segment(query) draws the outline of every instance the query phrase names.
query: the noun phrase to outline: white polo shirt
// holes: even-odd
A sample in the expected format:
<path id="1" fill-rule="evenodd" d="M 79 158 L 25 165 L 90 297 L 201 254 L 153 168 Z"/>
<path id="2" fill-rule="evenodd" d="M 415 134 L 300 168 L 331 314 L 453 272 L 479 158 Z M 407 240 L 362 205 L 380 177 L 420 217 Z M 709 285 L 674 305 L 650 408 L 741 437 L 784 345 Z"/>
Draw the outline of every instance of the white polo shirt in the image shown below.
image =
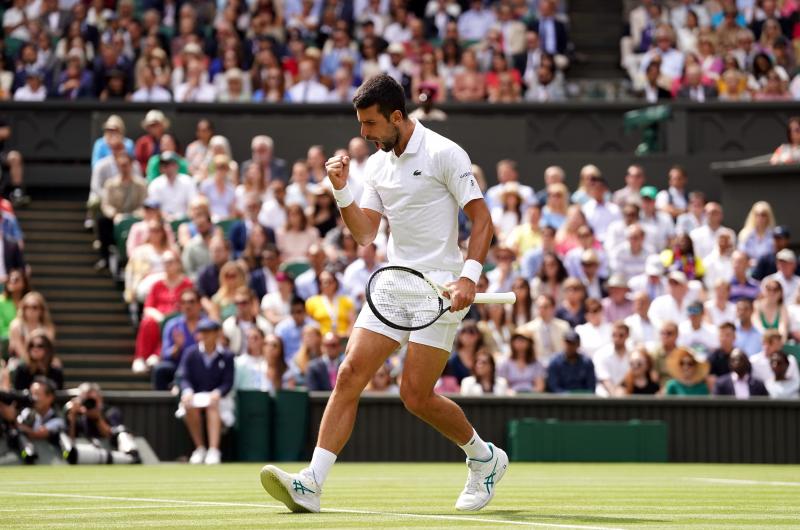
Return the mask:
<path id="1" fill-rule="evenodd" d="M 409 267 L 424 272 L 442 270 L 459 274 L 464 260 L 458 246 L 458 211 L 471 201 L 484 198 L 472 173 L 470 159 L 464 150 L 454 142 L 426 128 L 418 120 L 405 150 L 399 157 L 393 152 L 378 151 L 369 157 L 365 171 L 364 190 L 359 206 L 376 211 L 386 216 L 391 230 L 387 251 L 388 263 Z"/>
<path id="2" fill-rule="evenodd" d="M 171 184 L 166 175 L 162 174 L 153 180 L 148 187 L 148 197 L 157 200 L 161 205 L 161 212 L 169 219 L 185 217 L 188 212 L 188 207 L 190 202 L 198 192 L 193 178 L 184 174 L 180 174 L 176 175 L 174 182 Z"/>

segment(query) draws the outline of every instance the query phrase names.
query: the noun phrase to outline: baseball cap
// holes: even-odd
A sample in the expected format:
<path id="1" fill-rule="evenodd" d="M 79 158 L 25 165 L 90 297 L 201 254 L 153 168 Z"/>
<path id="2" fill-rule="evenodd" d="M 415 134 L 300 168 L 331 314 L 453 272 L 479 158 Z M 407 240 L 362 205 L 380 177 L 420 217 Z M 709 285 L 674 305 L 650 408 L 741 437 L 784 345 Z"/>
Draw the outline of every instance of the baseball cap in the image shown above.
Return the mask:
<path id="1" fill-rule="evenodd" d="M 777 253 L 776 257 L 777 261 L 796 262 L 796 255 L 792 250 L 788 249 L 782 249 Z"/>
<path id="2" fill-rule="evenodd" d="M 159 201 L 156 199 L 152 198 L 148 198 L 144 200 L 143 205 L 144 208 L 149 209 L 160 210 L 161 206 Z"/>
<path id="3" fill-rule="evenodd" d="M 652 186 L 643 186 L 640 191 L 640 195 L 641 197 L 653 200 L 656 198 L 658 191 L 656 187 Z"/>
<path id="4" fill-rule="evenodd" d="M 397 43 L 393 43 L 388 46 L 387 51 L 390 54 L 405 54 L 405 50 L 404 46 L 400 43 L 395 42 Z"/>
<path id="5" fill-rule="evenodd" d="M 688 279 L 684 272 L 680 271 L 673 271 L 668 274 L 668 279 L 685 285 L 688 281 Z"/>
<path id="6" fill-rule="evenodd" d="M 208 318 L 202 318 L 198 324 L 196 329 L 198 332 L 211 331 L 215 331 L 221 329 L 221 325 L 218 321 Z"/>
<path id="7" fill-rule="evenodd" d="M 645 265 L 645 274 L 649 276 L 661 276 L 664 271 L 664 267 L 658 254 L 654 254 L 647 257 Z"/>
<path id="8" fill-rule="evenodd" d="M 172 151 L 166 151 L 160 154 L 160 163 L 168 163 L 173 162 L 177 163 L 178 159 L 176 153 Z"/>
<path id="9" fill-rule="evenodd" d="M 690 315 L 698 315 L 703 313 L 703 306 L 701 302 L 697 301 L 696 301 L 692 303 L 687 307 L 687 313 Z"/>
<path id="10" fill-rule="evenodd" d="M 599 259 L 596 252 L 591 249 L 585 249 L 581 254 L 580 259 L 581 263 L 599 263 Z"/>
<path id="11" fill-rule="evenodd" d="M 576 344 L 580 344 L 580 337 L 577 332 L 573 331 L 575 330 L 569 329 L 571 330 L 566 331 L 564 335 L 564 341 L 567 342 Z"/>
<path id="12" fill-rule="evenodd" d="M 790 231 L 788 225 L 779 225 L 775 226 L 772 232 L 773 237 L 790 238 Z"/>

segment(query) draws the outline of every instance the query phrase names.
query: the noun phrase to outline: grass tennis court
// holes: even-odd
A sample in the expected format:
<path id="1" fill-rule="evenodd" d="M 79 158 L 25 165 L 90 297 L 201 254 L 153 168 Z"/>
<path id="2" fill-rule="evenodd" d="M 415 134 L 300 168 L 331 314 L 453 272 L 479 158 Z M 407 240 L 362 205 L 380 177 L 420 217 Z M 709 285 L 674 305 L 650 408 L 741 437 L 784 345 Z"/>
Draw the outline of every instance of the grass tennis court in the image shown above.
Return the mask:
<path id="1" fill-rule="evenodd" d="M 798 527 L 800 519 L 800 466 L 637 464 L 530 464 L 512 463 L 491 505 L 477 514 L 462 514 L 451 508 L 467 476 L 464 464 L 337 464 L 327 482 L 322 514 L 296 515 L 277 505 L 260 487 L 257 464 L 239 464 L 214 467 L 171 465 L 148 467 L 4 467 L 0 475 L 0 527 L 11 528 L 213 527 L 218 528 L 459 528 L 470 527 L 497 528 L 529 527 L 538 528 L 731 528 Z M 296 472 L 299 463 L 285 467 Z"/>

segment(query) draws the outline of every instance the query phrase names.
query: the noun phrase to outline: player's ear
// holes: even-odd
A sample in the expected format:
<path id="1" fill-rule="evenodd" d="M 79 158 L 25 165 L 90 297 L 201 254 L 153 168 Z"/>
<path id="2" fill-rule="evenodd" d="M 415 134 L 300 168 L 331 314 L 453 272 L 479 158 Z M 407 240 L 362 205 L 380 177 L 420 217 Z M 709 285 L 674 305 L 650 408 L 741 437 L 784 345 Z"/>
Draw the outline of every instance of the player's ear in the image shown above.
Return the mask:
<path id="1" fill-rule="evenodd" d="M 390 115 L 390 122 L 394 125 L 396 126 L 400 124 L 403 120 L 403 115 L 401 111 L 399 110 L 394 110 Z"/>

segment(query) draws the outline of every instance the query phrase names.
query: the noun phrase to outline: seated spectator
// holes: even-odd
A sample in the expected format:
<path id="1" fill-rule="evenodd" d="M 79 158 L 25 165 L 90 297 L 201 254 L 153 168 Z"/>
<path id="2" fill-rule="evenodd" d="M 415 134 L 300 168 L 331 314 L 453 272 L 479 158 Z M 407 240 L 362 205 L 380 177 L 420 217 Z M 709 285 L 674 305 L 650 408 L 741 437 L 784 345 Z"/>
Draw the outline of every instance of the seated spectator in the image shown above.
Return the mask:
<path id="1" fill-rule="evenodd" d="M 125 137 L 125 125 L 123 120 L 117 115 L 110 115 L 103 124 L 103 135 L 95 140 L 92 151 L 91 165 L 93 170 L 98 162 L 113 153 L 111 146 L 115 141 L 122 143 L 122 148 L 132 156 L 134 152 L 134 142 L 129 138 Z M 102 190 L 102 186 L 99 186 L 96 191 Z"/>
<path id="2" fill-rule="evenodd" d="M 181 360 L 178 372 L 181 390 L 180 406 L 176 415 L 184 420 L 195 448 L 189 460 L 190 464 L 219 464 L 221 460 L 219 446 L 223 424 L 230 428 L 235 422 L 233 398 L 230 394 L 234 381 L 234 356 L 218 344 L 220 325 L 218 321 L 205 319 L 197 325 L 197 331 L 200 337 L 198 344 L 187 349 Z M 201 412 L 205 412 L 205 430 L 202 420 Z M 208 446 L 203 438 L 207 438 Z"/>
<path id="3" fill-rule="evenodd" d="M 787 305 L 784 301 L 783 288 L 780 282 L 775 279 L 767 278 L 762 283 L 762 292 L 761 296 L 754 304 L 754 309 L 753 324 L 762 335 L 768 330 L 777 330 L 785 341 L 788 337 L 788 331 L 789 321 Z"/>
<path id="4" fill-rule="evenodd" d="M 563 337 L 570 328 L 569 324 L 565 321 L 555 317 L 555 301 L 551 295 L 539 295 L 535 300 L 535 312 L 538 316 L 533 320 L 517 329 L 517 332 L 529 334 L 533 338 L 537 357 L 546 368 L 553 357 L 564 349 Z"/>
<path id="5" fill-rule="evenodd" d="M 152 369 L 152 382 L 155 390 L 168 390 L 172 384 L 178 367 L 184 354 L 188 349 L 196 344 L 196 331 L 202 316 L 202 308 L 198 292 L 193 287 L 183 291 L 180 296 L 180 314 L 166 322 L 162 331 L 161 354 L 161 361 Z"/>
<path id="6" fill-rule="evenodd" d="M 667 358 L 666 367 L 671 378 L 667 381 L 664 387 L 664 394 L 689 396 L 694 395 L 709 395 L 709 389 L 706 382 L 706 377 L 709 371 L 709 365 L 706 361 L 701 362 L 691 350 L 679 347 L 672 351 Z"/>
<path id="7" fill-rule="evenodd" d="M 507 381 L 509 389 L 514 393 L 545 392 L 545 367 L 537 361 L 534 349 L 534 343 L 531 337 L 520 333 L 516 333 L 511 336 L 510 343 L 510 354 L 508 358 L 501 362 L 497 368 L 497 375 Z"/>
<path id="8" fill-rule="evenodd" d="M 653 186 L 644 186 L 641 191 L 641 202 L 640 219 L 639 223 L 645 231 L 646 240 L 646 244 L 652 248 L 659 249 L 666 247 L 669 241 L 674 235 L 674 222 L 670 213 L 657 208 L 656 200 L 660 192 Z M 670 194 L 662 195 L 666 201 L 677 201 Z"/>
<path id="9" fill-rule="evenodd" d="M 587 189 L 588 195 L 588 199 L 582 207 L 582 210 L 586 218 L 586 221 L 593 231 L 598 240 L 603 243 L 607 234 L 607 230 L 613 221 L 621 219 L 622 215 L 619 207 L 610 200 L 607 182 L 601 175 L 595 174 L 589 180 L 589 184 Z"/>
<path id="10" fill-rule="evenodd" d="M 286 261 L 300 260 L 305 258 L 307 253 L 312 245 L 319 242 L 319 232 L 315 227 L 307 225 L 309 224 L 302 207 L 298 204 L 292 204 L 287 207 L 287 224 L 276 232 L 277 245 Z"/>
<path id="11" fill-rule="evenodd" d="M 478 321 L 477 325 L 483 335 L 485 344 L 488 350 L 495 355 L 506 356 L 510 351 L 510 339 L 514 330 L 514 326 L 509 322 L 506 307 L 501 304 L 488 304 L 486 307 L 486 315 Z"/>
<path id="12" fill-rule="evenodd" d="M 680 78 L 683 70 L 684 62 L 684 55 L 674 47 L 675 38 L 671 27 L 667 24 L 660 24 L 655 31 L 654 36 L 654 40 L 656 45 L 645 53 L 641 61 L 640 72 L 645 72 L 650 62 L 659 57 L 661 64 L 660 72 L 666 83 L 671 84 L 673 80 Z"/>
<path id="13" fill-rule="evenodd" d="M 592 359 L 597 351 L 611 342 L 612 330 L 612 325 L 604 320 L 602 305 L 600 301 L 594 298 L 588 298 L 585 303 L 586 313 L 586 323 L 576 326 L 575 330 L 580 337 L 581 350 Z"/>
<path id="14" fill-rule="evenodd" d="M 245 103 L 251 101 L 252 97 L 249 87 L 249 83 L 245 84 L 245 78 L 243 72 L 238 68 L 233 67 L 227 70 L 223 73 L 217 74 L 222 80 L 222 88 L 216 88 L 216 98 L 218 102 L 233 103 Z"/>
<path id="15" fill-rule="evenodd" d="M 142 206 L 143 219 L 135 223 L 131 226 L 125 244 L 127 257 L 132 256 L 136 248 L 147 242 L 149 235 L 149 226 L 154 223 L 163 226 L 167 237 L 168 245 L 175 246 L 175 235 L 170 224 L 164 224 L 160 209 L 160 203 L 152 199 L 145 199 Z"/>
<path id="16" fill-rule="evenodd" d="M 542 64 L 536 68 L 535 76 L 525 92 L 524 99 L 531 102 L 559 102 L 567 100 L 567 96 L 563 81 L 553 65 L 549 66 Z"/>
<path id="17" fill-rule="evenodd" d="M 161 327 L 165 319 L 177 312 L 180 308 L 181 293 L 193 287 L 192 282 L 183 272 L 181 263 L 177 253 L 173 250 L 166 250 L 161 259 L 165 273 L 162 277 L 154 282 L 145 300 L 142 318 L 137 332 L 136 345 L 132 369 L 136 373 L 141 373 L 156 365 L 160 361 L 161 341 Z"/>
<path id="18" fill-rule="evenodd" d="M 718 326 L 718 338 L 719 346 L 709 354 L 707 360 L 710 366 L 709 379 L 712 383 L 717 378 L 730 372 L 730 357 L 735 348 L 736 334 L 736 326 L 731 322 L 724 322 Z"/>
<path id="19" fill-rule="evenodd" d="M 141 168 L 146 168 L 150 157 L 161 152 L 159 149 L 161 136 L 169 130 L 170 126 L 170 122 L 161 110 L 149 110 L 141 124 L 146 133 L 138 138 L 134 146 L 134 155 Z"/>
<path id="20" fill-rule="evenodd" d="M 178 174 L 185 174 L 190 175 L 188 161 L 178 153 L 178 146 L 175 138 L 172 134 L 166 133 L 161 136 L 159 143 L 159 153 L 151 156 L 147 163 L 145 174 L 148 184 L 154 180 L 162 173 L 161 160 L 161 153 L 171 152 L 175 153 L 175 158 L 178 165 Z"/>
<path id="21" fill-rule="evenodd" d="M 486 100 L 486 90 L 485 75 L 481 70 L 475 52 L 472 48 L 466 48 L 461 56 L 460 71 L 454 75 L 452 94 L 454 101 L 461 102 L 478 102 Z M 403 59 L 401 54 L 398 59 Z"/>
<path id="22" fill-rule="evenodd" d="M 19 363 L 13 373 L 13 387 L 17 390 L 23 390 L 28 389 L 37 377 L 44 377 L 53 383 L 55 389 L 59 390 L 63 389 L 64 377 L 62 369 L 54 364 L 55 356 L 53 342 L 47 332 L 41 329 L 36 329 L 29 334 L 26 343 L 28 354 L 27 361 Z"/>
<path id="23" fill-rule="evenodd" d="M 769 162 L 774 165 L 783 164 L 790 164 L 800 162 L 800 117 L 791 117 L 787 123 L 787 142 L 780 145 L 774 152 Z"/>
<path id="24" fill-rule="evenodd" d="M 63 99 L 68 100 L 89 99 L 94 97 L 95 92 L 93 76 L 91 72 L 84 68 L 84 60 L 83 53 L 78 50 L 71 50 L 68 54 L 65 63 L 65 67 L 59 76 L 54 94 Z"/>
<path id="25" fill-rule="evenodd" d="M 597 257 L 597 265 L 593 275 L 600 277 L 608 277 L 609 261 L 608 256 L 600 242 L 595 238 L 592 228 L 584 224 L 578 228 L 576 232 L 577 240 L 577 245 L 570 249 L 566 254 L 564 258 L 564 265 L 570 276 L 574 276 L 582 279 L 586 276 L 584 269 L 592 266 L 592 260 L 590 259 L 585 263 L 582 262 L 584 257 L 588 258 Z M 591 251 L 589 254 L 585 251 Z"/>
<path id="26" fill-rule="evenodd" d="M 185 78 L 184 82 L 175 87 L 174 96 L 175 102 L 185 103 L 186 102 L 214 102 L 217 96 L 215 86 L 207 81 L 207 73 L 201 61 L 192 58 L 185 66 Z"/>
<path id="27" fill-rule="evenodd" d="M 797 265 L 797 258 L 795 254 L 791 249 L 785 248 L 776 254 L 777 267 L 778 271 L 766 277 L 762 280 L 762 284 L 767 281 L 772 280 L 778 281 L 781 285 L 783 294 L 787 303 L 792 303 L 797 297 L 799 291 L 800 293 L 800 278 L 796 275 Z"/>
<path id="28" fill-rule="evenodd" d="M 738 399 L 747 399 L 753 396 L 769 396 L 763 382 L 751 376 L 751 366 L 746 354 L 736 349 L 730 356 L 730 372 L 717 378 L 713 388 L 713 394 L 717 395 L 734 396 Z"/>
<path id="29" fill-rule="evenodd" d="M 762 333 L 758 330 L 753 323 L 753 315 L 754 305 L 752 299 L 746 298 L 741 298 L 736 303 L 736 332 L 735 347 L 744 351 L 750 358 L 760 351 L 762 342 Z"/>
<path id="30" fill-rule="evenodd" d="M 624 395 L 624 379 L 629 367 L 630 353 L 627 343 L 629 338 L 629 329 L 625 323 L 619 320 L 613 323 L 612 334 L 612 341 L 598 350 L 593 357 L 597 382 L 596 394 L 606 397 Z"/>
<path id="31" fill-rule="evenodd" d="M 36 376 L 28 388 L 31 396 L 32 406 L 21 410 L 16 419 L 16 428 L 31 441 L 41 440 L 47 441 L 57 446 L 60 433 L 65 431 L 66 425 L 62 417 L 60 417 L 56 409 L 56 386 L 52 381 L 42 376 Z"/>
<path id="32" fill-rule="evenodd" d="M 263 315 L 274 327 L 281 321 L 290 316 L 290 303 L 294 295 L 294 283 L 290 276 L 283 272 L 277 272 L 275 275 L 276 288 L 263 296 L 260 306 Z M 251 275 L 251 289 L 253 278 Z"/>
<path id="33" fill-rule="evenodd" d="M 704 358 L 719 347 L 718 335 L 718 331 L 715 326 L 705 321 L 703 303 L 696 301 L 690 304 L 687 309 L 688 319 L 679 324 L 679 329 L 678 346 L 690 349 L 700 356 Z"/>
<path id="34" fill-rule="evenodd" d="M 775 330 L 767 330 L 762 337 L 762 350 L 756 354 L 749 357 L 752 369 L 752 376 L 762 381 L 769 380 L 772 375 L 770 360 L 774 353 L 782 350 L 784 343 L 781 335 Z M 787 378 L 792 379 L 800 379 L 800 373 L 796 359 L 793 355 L 788 357 L 789 363 L 789 367 L 787 370 Z"/>
<path id="35" fill-rule="evenodd" d="M 676 231 L 678 235 L 689 234 L 694 230 L 701 227 L 707 223 L 706 210 L 705 208 L 706 204 L 705 193 L 698 191 L 691 191 L 688 195 L 688 202 L 687 211 L 679 215 L 676 220 Z"/>
<path id="36" fill-rule="evenodd" d="M 95 265 L 95 269 L 102 269 L 107 267 L 110 254 L 110 246 L 115 243 L 114 238 L 114 226 L 124 219 L 132 216 L 141 215 L 141 209 L 147 194 L 147 185 L 144 179 L 134 174 L 132 167 L 133 159 L 126 152 L 122 151 L 115 155 L 118 174 L 105 183 L 101 196 L 100 213 L 95 221 L 100 243 L 100 261 Z"/>
<path id="37" fill-rule="evenodd" d="M 623 380 L 624 395 L 652 395 L 657 394 L 660 388 L 658 382 L 652 378 L 653 369 L 651 357 L 644 348 L 640 347 L 631 352 L 629 360 L 629 368 Z"/>
<path id="38" fill-rule="evenodd" d="M 210 264 L 214 262 L 211 249 L 215 240 L 220 240 L 226 251 L 225 257 L 227 261 L 229 243 L 219 234 L 211 220 L 210 213 L 204 208 L 199 208 L 193 213 L 192 222 L 195 233 L 183 247 L 181 257 L 184 268 L 188 276 L 199 281 L 201 272 Z M 190 223 L 184 223 L 182 226 Z"/>
<path id="39" fill-rule="evenodd" d="M 735 252 L 735 235 L 732 230 L 725 229 L 718 234 L 714 249 L 703 259 L 705 268 L 705 273 L 703 279 L 706 289 L 712 289 L 718 282 L 722 281 L 728 284 L 728 296 L 730 299 L 730 280 L 734 277 L 733 264 L 733 256 Z"/>
<path id="40" fill-rule="evenodd" d="M 3 292 L 0 296 L 0 343 L 2 343 L 4 351 L 8 351 L 9 333 L 10 324 L 16 317 L 22 304 L 22 299 L 30 290 L 28 279 L 23 270 L 19 269 L 13 269 L 8 272 L 8 277 L 3 286 Z"/>
<path id="41" fill-rule="evenodd" d="M 366 387 L 364 392 L 389 395 L 399 395 L 400 390 L 392 374 L 392 369 L 391 360 L 381 365 L 372 377 Z"/>
<path id="42" fill-rule="evenodd" d="M 161 154 L 160 162 L 162 174 L 154 179 L 148 186 L 148 197 L 160 202 L 162 214 L 168 221 L 185 218 L 189 210 L 189 204 L 197 192 L 194 180 L 188 175 L 179 173 L 178 161 L 177 156 L 174 152 L 169 151 Z"/>
<path id="43" fill-rule="evenodd" d="M 547 388 L 550 393 L 593 393 L 596 386 L 596 379 L 594 366 L 592 361 L 589 357 L 578 351 L 581 343 L 580 336 L 574 331 L 570 330 L 563 335 L 564 351 L 554 356 L 547 369 Z"/>
<path id="44" fill-rule="evenodd" d="M 703 214 L 695 218 L 701 222 L 700 225 L 693 229 L 689 232 L 695 253 L 700 257 L 704 259 L 712 252 L 717 244 L 717 240 L 722 233 L 726 233 L 735 241 L 735 233 L 722 225 L 723 217 L 723 213 L 722 206 L 716 202 L 710 201 L 704 205 Z"/>
<path id="45" fill-rule="evenodd" d="M 669 373 L 667 369 L 667 360 L 672 351 L 677 348 L 678 326 L 674 321 L 666 321 L 661 324 L 659 331 L 659 340 L 649 352 L 653 361 L 652 378 L 662 385 L 668 379 Z"/>
<path id="46" fill-rule="evenodd" d="M 580 261 L 581 265 L 579 275 L 587 291 L 587 296 L 592 298 L 601 299 L 606 295 L 602 283 L 604 279 L 599 275 L 600 267 L 600 260 L 597 252 L 590 249 L 582 252 Z"/>
<path id="47" fill-rule="evenodd" d="M 775 219 L 770 205 L 765 201 L 757 201 L 751 208 L 744 225 L 738 236 L 738 248 L 747 254 L 752 263 L 754 263 L 763 256 L 774 252 L 773 232 L 775 225 Z"/>
<path id="48" fill-rule="evenodd" d="M 283 388 L 292 389 L 296 388 L 296 382 L 294 378 L 294 374 L 289 368 L 285 359 L 283 344 L 280 338 L 273 334 L 266 336 L 264 342 L 265 356 L 267 363 L 267 371 L 268 391 L 274 393 Z"/>
<path id="49" fill-rule="evenodd" d="M 717 89 L 714 85 L 703 83 L 703 71 L 701 66 L 696 64 L 686 66 L 685 77 L 685 82 L 682 87 L 678 90 L 677 97 L 679 99 L 702 103 L 716 99 L 718 94 Z"/>
<path id="50" fill-rule="evenodd" d="M 634 223 L 625 227 L 625 241 L 618 245 L 609 252 L 610 263 L 611 269 L 620 275 L 624 281 L 626 281 L 645 272 L 648 258 L 651 254 L 645 244 L 645 239 L 646 235 L 644 229 L 638 224 Z M 638 218 L 638 210 L 635 217 Z"/>
<path id="51" fill-rule="evenodd" d="M 688 315 L 687 311 L 689 304 L 693 301 L 688 288 L 686 275 L 681 271 L 674 271 L 669 273 L 668 278 L 668 293 L 657 297 L 652 302 L 649 310 L 648 315 L 654 326 L 659 327 L 666 321 L 671 321 L 679 323 L 686 319 Z"/>
<path id="52" fill-rule="evenodd" d="M 349 265 L 345 270 L 343 274 L 342 283 L 344 291 L 354 300 L 357 310 L 359 310 L 365 302 L 365 287 L 370 276 L 379 268 L 384 265 L 377 258 L 377 247 L 374 242 L 367 245 L 359 247 L 358 252 L 359 258 Z"/>
<path id="53" fill-rule="evenodd" d="M 477 352 L 484 347 L 484 339 L 475 321 L 469 320 L 464 320 L 456 335 L 453 350 L 447 362 L 447 368 L 444 370 L 455 379 L 460 386 L 463 379 L 469 376 L 473 368 Z"/>
<path id="54" fill-rule="evenodd" d="M 292 103 L 322 103 L 328 101 L 328 90 L 326 86 L 319 82 L 317 68 L 314 61 L 310 57 L 300 61 L 298 68 L 298 80 L 288 91 L 288 95 Z"/>
<path id="55" fill-rule="evenodd" d="M 660 255 L 663 264 L 667 271 L 679 271 L 683 273 L 688 280 L 701 280 L 705 273 L 705 269 L 703 261 L 699 256 L 695 255 L 692 241 L 687 233 L 681 233 L 676 237 L 674 245 L 670 248 L 663 250 Z"/>
<path id="56" fill-rule="evenodd" d="M 760 295 L 761 289 L 759 282 L 754 280 L 749 273 L 749 257 L 743 252 L 738 250 L 733 252 L 731 262 L 733 271 L 733 275 L 731 279 L 731 289 L 730 300 L 735 303 L 742 299 L 753 301 Z"/>
<path id="57" fill-rule="evenodd" d="M 460 390 L 461 395 L 471 396 L 492 395 L 503 396 L 509 393 L 508 383 L 503 377 L 496 375 L 495 362 L 493 356 L 486 349 L 481 349 L 476 354 L 472 370 L 472 375 L 466 377 L 461 381 Z"/>
<path id="58" fill-rule="evenodd" d="M 244 250 L 248 240 L 249 235 L 255 226 L 261 226 L 264 230 L 267 242 L 271 245 L 276 243 L 275 233 L 271 228 L 261 225 L 258 219 L 259 213 L 262 207 L 263 203 L 259 195 L 255 193 L 250 193 L 245 197 L 244 202 L 243 218 L 235 222 L 231 227 L 229 239 L 230 239 L 234 258 L 239 258 Z"/>
<path id="59" fill-rule="evenodd" d="M 777 261 L 777 253 L 785 249 L 789 248 L 791 241 L 791 234 L 788 226 L 784 225 L 779 225 L 774 228 L 772 232 L 774 252 L 762 255 L 757 261 L 755 266 L 752 270 L 751 274 L 752 278 L 759 281 L 772 274 L 778 272 Z"/>
<path id="60" fill-rule="evenodd" d="M 712 297 L 704 303 L 704 308 L 707 321 L 714 326 L 718 326 L 725 322 L 734 322 L 736 318 L 736 307 L 734 303 L 729 300 L 730 294 L 730 283 L 722 279 L 718 279 L 715 284 Z"/>
<path id="61" fill-rule="evenodd" d="M 624 319 L 625 324 L 629 327 L 630 334 L 630 338 L 633 344 L 639 346 L 648 346 L 657 340 L 657 331 L 655 327 L 649 319 L 648 312 L 650 304 L 650 300 L 646 292 L 642 291 L 638 291 L 632 295 L 633 313 Z"/>
<path id="62" fill-rule="evenodd" d="M 245 353 L 247 346 L 246 338 L 248 330 L 253 327 L 259 328 L 264 336 L 272 332 L 273 327 L 258 311 L 258 302 L 250 289 L 246 287 L 239 287 L 234 296 L 234 301 L 236 308 L 236 313 L 226 319 L 223 323 L 223 333 L 226 340 L 228 349 L 237 356 Z"/>
<path id="63" fill-rule="evenodd" d="M 654 104 L 660 101 L 670 100 L 674 97 L 671 92 L 662 86 L 664 79 L 661 75 L 662 62 L 660 58 L 653 58 L 644 71 L 643 90 L 643 95 L 647 103 Z"/>
<path id="64" fill-rule="evenodd" d="M 541 225 L 552 227 L 557 230 L 562 226 L 566 218 L 567 212 L 569 192 L 568 188 L 561 182 L 554 182 L 547 185 L 546 192 L 546 197 L 544 201 L 540 201 L 545 203 L 541 211 Z M 546 172 L 546 177 L 554 173 L 560 175 L 557 170 L 553 170 L 549 173 Z"/>
<path id="65" fill-rule="evenodd" d="M 613 274 L 607 283 L 607 287 L 608 295 L 601 302 L 603 309 L 603 315 L 606 322 L 614 322 L 625 319 L 633 313 L 633 303 L 629 297 L 629 289 L 624 277 L 618 274 Z"/>
<path id="66" fill-rule="evenodd" d="M 244 249 L 238 261 L 245 269 L 249 274 L 260 267 L 262 253 L 269 247 L 274 248 L 268 239 L 267 229 L 259 224 L 256 224 L 250 232 Z"/>
<path id="67" fill-rule="evenodd" d="M 305 326 L 310 326 L 315 327 L 316 322 L 307 315 L 305 302 L 302 298 L 296 297 L 291 300 L 290 307 L 290 315 L 279 322 L 275 327 L 275 334 L 282 340 L 286 362 L 290 363 L 300 349 Z"/>
<path id="68" fill-rule="evenodd" d="M 131 97 L 131 101 L 136 102 L 151 102 L 155 103 L 172 101 L 172 95 L 168 90 L 157 83 L 157 75 L 153 66 L 149 64 L 142 64 L 137 70 L 137 79 L 138 89 L 134 91 Z"/>
<path id="69" fill-rule="evenodd" d="M 25 72 L 25 83 L 14 91 L 13 98 L 14 101 L 44 101 L 47 97 L 47 88 L 44 81 L 44 74 L 41 70 L 34 68 L 27 68 Z"/>
<path id="70" fill-rule="evenodd" d="M 203 301 L 204 308 L 211 318 L 224 320 L 235 314 L 236 310 L 235 299 L 235 294 L 239 288 L 247 286 L 247 274 L 243 267 L 236 262 L 231 261 L 222 265 L 219 275 L 219 288 L 209 301 L 204 296 Z"/>
<path id="71" fill-rule="evenodd" d="M 496 263 L 495 268 L 486 274 L 487 280 L 489 281 L 488 292 L 507 292 L 511 289 L 511 285 L 518 275 L 514 267 L 516 256 L 515 252 L 509 247 L 503 245 L 499 245 L 495 247 L 493 252 Z"/>
<path id="72" fill-rule="evenodd" d="M 231 180 L 230 161 L 226 155 L 216 155 L 213 160 L 214 164 L 214 170 L 210 178 L 207 178 L 200 183 L 199 188 L 199 192 L 208 198 L 211 216 L 213 222 L 217 222 L 235 217 L 240 213 L 236 210 L 235 192 L 235 188 Z"/>
<path id="73" fill-rule="evenodd" d="M 276 231 L 286 226 L 288 216 L 287 213 L 288 206 L 286 202 L 286 184 L 282 181 L 276 180 L 270 183 L 267 194 L 269 198 L 265 200 L 258 218 L 259 222 L 263 225 L 271 228 Z"/>
<path id="74" fill-rule="evenodd" d="M 189 165 L 187 174 L 194 175 L 198 173 L 206 158 L 209 148 L 210 140 L 214 134 L 214 126 L 208 119 L 202 118 L 197 123 L 195 130 L 195 139 L 186 147 L 185 154 L 186 159 Z"/>
<path id="75" fill-rule="evenodd" d="M 563 285 L 564 297 L 555 314 L 556 317 L 567 322 L 573 328 L 586 322 L 585 313 L 585 309 L 586 291 L 584 286 L 578 278 L 570 277 L 565 280 Z"/>
<path id="76" fill-rule="evenodd" d="M 335 387 L 338 371 L 344 356 L 340 337 L 333 332 L 326 332 L 322 338 L 322 355 L 310 361 L 307 366 L 305 382 L 309 391 L 331 391 Z"/>
<path id="77" fill-rule="evenodd" d="M 515 302 L 511 307 L 509 319 L 510 324 L 516 328 L 525 324 L 533 319 L 533 301 L 531 294 L 530 286 L 527 280 L 523 277 L 518 277 L 513 281 L 511 290 L 516 296 Z"/>
<path id="78" fill-rule="evenodd" d="M 349 337 L 355 320 L 355 308 L 353 300 L 349 296 L 337 294 L 340 288 L 339 281 L 333 272 L 326 270 L 319 274 L 320 294 L 313 296 L 306 300 L 306 310 L 309 316 L 317 321 L 323 334 L 332 331 L 340 336 Z"/>
<path id="79" fill-rule="evenodd" d="M 564 294 L 563 289 L 563 283 L 567 279 L 568 274 L 563 264 L 557 255 L 551 252 L 544 255 L 540 272 L 531 282 L 531 291 L 534 298 L 544 294 L 550 296 L 555 300 L 557 304 L 561 303 Z"/>
<path id="80" fill-rule="evenodd" d="M 164 225 L 155 220 L 148 228 L 148 239 L 146 243 L 137 247 L 127 263 L 125 274 L 125 283 L 124 300 L 130 304 L 144 301 L 155 281 L 161 278 L 160 274 L 164 272 L 163 255 L 168 250 L 173 250 L 167 240 Z"/>
<path id="81" fill-rule="evenodd" d="M 267 392 L 271 390 L 268 375 L 268 362 L 265 356 L 265 334 L 258 326 L 250 326 L 245 333 L 246 340 L 242 341 L 244 347 L 242 353 L 235 358 L 234 390 L 256 391 Z"/>
<path id="82" fill-rule="evenodd" d="M 798 398 L 800 389 L 800 379 L 793 379 L 788 376 L 789 365 L 789 358 L 785 352 L 781 351 L 777 351 L 770 354 L 770 366 L 772 370 L 772 374 L 765 382 L 765 386 L 771 398 L 782 399 L 794 399 Z"/>
<path id="83" fill-rule="evenodd" d="M 45 333 L 52 343 L 55 339 L 55 330 L 47 303 L 43 295 L 36 291 L 31 291 L 23 297 L 18 308 L 17 316 L 11 322 L 9 328 L 9 344 L 8 351 L 9 357 L 16 358 L 20 361 L 27 362 L 29 358 L 28 345 L 34 332 L 41 331 Z"/>
<path id="84" fill-rule="evenodd" d="M 251 142 L 251 158 L 242 163 L 241 169 L 244 176 L 247 172 L 249 165 L 254 164 L 258 165 L 262 170 L 264 178 L 264 182 L 268 184 L 276 180 L 282 181 L 285 184 L 288 180 L 288 167 L 286 161 L 280 158 L 274 156 L 274 142 L 271 137 L 264 135 L 258 135 L 253 138 Z"/>

